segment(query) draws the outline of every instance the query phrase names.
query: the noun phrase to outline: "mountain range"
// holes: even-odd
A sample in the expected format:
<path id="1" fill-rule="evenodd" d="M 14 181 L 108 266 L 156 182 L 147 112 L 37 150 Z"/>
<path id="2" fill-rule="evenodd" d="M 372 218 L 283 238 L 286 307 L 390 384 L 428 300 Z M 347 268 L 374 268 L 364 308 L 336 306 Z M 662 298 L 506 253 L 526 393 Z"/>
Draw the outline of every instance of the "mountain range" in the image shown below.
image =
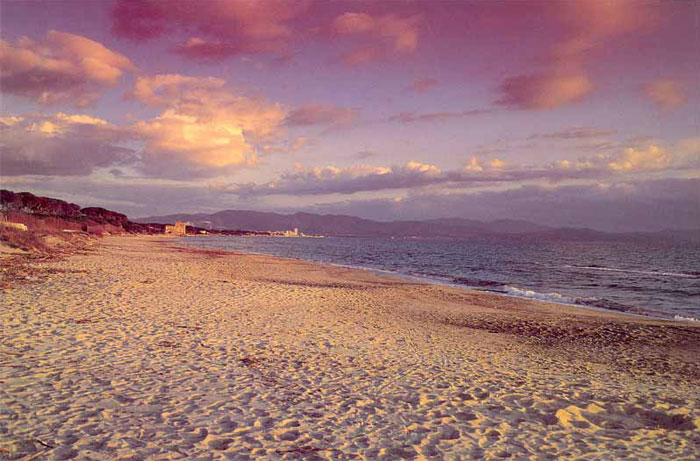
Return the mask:
<path id="1" fill-rule="evenodd" d="M 115 230 L 132 233 L 162 233 L 166 224 L 182 221 L 190 223 L 189 233 L 196 233 L 200 230 L 207 229 L 230 235 L 255 234 L 267 234 L 271 231 L 283 231 L 298 228 L 300 232 L 310 235 L 353 237 L 432 238 L 458 239 L 479 238 L 510 238 L 580 240 L 601 240 L 658 239 L 700 242 L 700 229 L 679 229 L 656 232 L 611 233 L 585 228 L 555 228 L 522 220 L 503 219 L 486 222 L 463 218 L 444 218 L 427 220 L 377 221 L 346 215 L 324 215 L 301 212 L 289 214 L 243 210 L 228 210 L 207 214 L 176 214 L 130 220 L 124 214 L 96 207 L 82 208 L 75 204 L 52 198 L 36 196 L 30 193 L 1 190 L 0 195 L 0 210 L 3 214 L 12 213 L 29 214 L 35 217 L 54 218 L 81 224 L 82 226 L 109 225 Z"/>
<path id="2" fill-rule="evenodd" d="M 521 220 L 504 219 L 486 222 L 462 218 L 445 218 L 426 220 L 407 220 L 386 222 L 370 220 L 352 216 L 327 214 L 323 215 L 302 212 L 291 214 L 285 214 L 244 210 L 226 210 L 209 214 L 176 214 L 143 218 L 134 220 L 143 223 L 172 223 L 176 221 L 186 221 L 199 228 L 259 231 L 278 231 L 296 229 L 306 234 L 333 236 L 359 237 L 430 238 L 439 238 L 516 237 L 579 239 L 657 238 L 669 238 L 675 240 L 700 240 L 700 230 L 673 230 L 651 233 L 610 233 L 584 228 L 555 228 Z"/>

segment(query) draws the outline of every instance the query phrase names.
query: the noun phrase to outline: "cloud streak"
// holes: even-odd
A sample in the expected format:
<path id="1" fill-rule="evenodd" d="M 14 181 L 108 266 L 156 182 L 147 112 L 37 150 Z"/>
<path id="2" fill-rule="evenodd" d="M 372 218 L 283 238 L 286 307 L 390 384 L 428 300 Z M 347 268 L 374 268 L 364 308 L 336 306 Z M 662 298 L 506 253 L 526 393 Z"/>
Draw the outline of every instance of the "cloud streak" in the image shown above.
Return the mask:
<path id="1" fill-rule="evenodd" d="M 446 121 L 447 120 L 464 118 L 492 113 L 492 110 L 482 109 L 472 109 L 474 110 L 460 111 L 461 112 L 446 111 L 427 113 L 402 112 L 389 117 L 388 121 L 393 122 L 397 122 L 407 124 L 409 123 L 424 122 Z"/>
<path id="2" fill-rule="evenodd" d="M 623 174 L 631 174 L 665 170 L 675 167 L 691 169 L 691 165 L 674 165 L 674 156 L 661 146 L 651 144 L 643 147 L 630 147 L 611 154 L 600 154 L 582 158 L 575 161 L 564 160 L 541 166 L 527 166 L 509 165 L 497 158 L 485 163 L 473 156 L 460 170 L 443 170 L 434 165 L 412 161 L 403 165 L 384 167 L 364 165 L 341 168 L 331 166 L 306 168 L 299 165 L 292 171 L 285 173 L 277 180 L 261 184 L 237 184 L 223 188 L 228 192 L 241 196 L 278 195 L 308 195 L 349 194 L 404 189 L 418 189 L 430 186 L 442 186 L 450 188 L 473 187 L 541 180 L 552 182 L 580 179 L 601 179 Z"/>
<path id="3" fill-rule="evenodd" d="M 556 131 L 531 135 L 528 139 L 549 139 L 562 140 L 581 139 L 605 137 L 617 134 L 618 130 L 604 129 L 600 129 L 583 126 L 578 126 Z"/>

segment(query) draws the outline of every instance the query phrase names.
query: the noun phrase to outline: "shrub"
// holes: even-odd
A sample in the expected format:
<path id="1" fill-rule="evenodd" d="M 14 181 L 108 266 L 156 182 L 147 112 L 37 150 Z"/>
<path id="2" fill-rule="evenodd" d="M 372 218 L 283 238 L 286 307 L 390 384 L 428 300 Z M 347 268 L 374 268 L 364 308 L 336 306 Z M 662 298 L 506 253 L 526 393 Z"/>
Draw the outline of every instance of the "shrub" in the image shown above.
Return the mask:
<path id="1" fill-rule="evenodd" d="M 38 251 L 45 252 L 50 251 L 41 234 L 30 231 L 24 231 L 16 229 L 4 227 L 0 227 L 0 241 L 6 242 L 9 246 L 27 251 Z"/>
<path id="2" fill-rule="evenodd" d="M 65 229 L 78 231 L 82 230 L 82 224 L 79 222 L 66 220 L 61 218 L 49 216 L 40 216 L 14 211 L 9 211 L 4 213 L 6 221 L 25 224 L 31 232 L 56 233 L 63 231 Z"/>

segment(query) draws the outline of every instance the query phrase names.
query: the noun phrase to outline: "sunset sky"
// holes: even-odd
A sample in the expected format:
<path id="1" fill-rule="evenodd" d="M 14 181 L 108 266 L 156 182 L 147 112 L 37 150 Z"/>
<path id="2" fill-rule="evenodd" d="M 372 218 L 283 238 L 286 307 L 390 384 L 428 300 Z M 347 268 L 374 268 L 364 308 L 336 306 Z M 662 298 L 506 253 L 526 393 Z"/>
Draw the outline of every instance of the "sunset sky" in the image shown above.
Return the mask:
<path id="1" fill-rule="evenodd" d="M 131 217 L 229 209 L 350 214 L 379 220 L 454 217 L 482 219 L 517 218 L 559 226 L 583 226 L 616 231 L 700 227 L 700 3 L 691 1 L 646 2 L 642 1 L 499 2 L 439 1 L 296 2 L 278 1 L 2 1 L 0 63 L 0 180 L 2 187 L 125 212 Z"/>

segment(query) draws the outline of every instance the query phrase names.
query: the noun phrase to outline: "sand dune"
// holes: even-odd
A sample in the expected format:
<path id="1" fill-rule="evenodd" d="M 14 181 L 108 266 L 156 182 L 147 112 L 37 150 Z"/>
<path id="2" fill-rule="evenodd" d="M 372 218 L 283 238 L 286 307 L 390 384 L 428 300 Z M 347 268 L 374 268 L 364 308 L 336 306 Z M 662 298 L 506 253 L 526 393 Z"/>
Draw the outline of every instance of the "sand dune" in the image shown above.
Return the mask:
<path id="1" fill-rule="evenodd" d="M 0 352 L 0 459 L 495 459 L 620 459 L 698 459 L 700 453 L 700 328 L 696 325 L 643 319 L 418 283 L 359 271 L 263 256 L 175 248 L 169 239 L 153 237 L 111 237 L 93 251 L 56 262 L 34 263 L 39 277 L 8 285 L 2 293 Z"/>

